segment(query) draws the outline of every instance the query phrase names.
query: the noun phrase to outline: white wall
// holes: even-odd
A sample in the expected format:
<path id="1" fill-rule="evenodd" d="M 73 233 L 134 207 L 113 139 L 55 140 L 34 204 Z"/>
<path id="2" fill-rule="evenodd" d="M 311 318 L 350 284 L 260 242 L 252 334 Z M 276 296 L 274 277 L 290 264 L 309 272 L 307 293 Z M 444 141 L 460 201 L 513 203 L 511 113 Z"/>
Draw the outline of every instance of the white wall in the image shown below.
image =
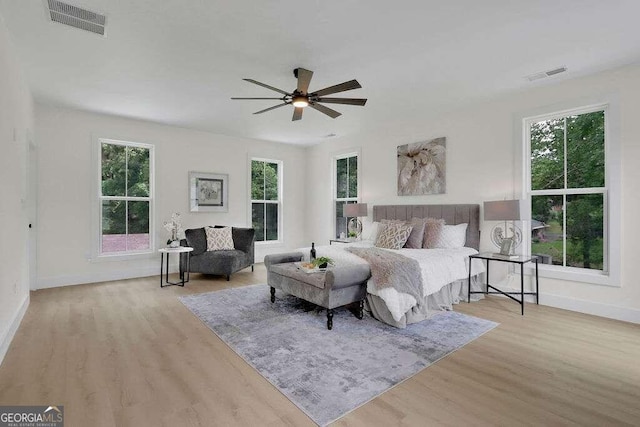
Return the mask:
<path id="1" fill-rule="evenodd" d="M 0 222 L 2 231 L 0 236 L 0 363 L 3 358 L 26 309 L 29 301 L 29 286 L 27 244 L 28 239 L 27 200 L 27 162 L 28 144 L 33 131 L 33 110 L 31 94 L 23 77 L 21 68 L 2 17 L 0 17 Z"/>
<path id="2" fill-rule="evenodd" d="M 282 251 L 297 247 L 303 243 L 304 217 L 304 191 L 305 150 L 299 147 L 262 141 L 230 137 L 152 123 L 61 108 L 36 105 L 36 125 L 39 136 L 38 251 L 38 284 L 39 288 L 159 274 L 159 253 L 142 259 L 123 261 L 91 261 L 91 244 L 96 232 L 92 227 L 92 185 L 96 185 L 94 163 L 92 159 L 92 145 L 98 137 L 155 144 L 156 186 L 155 214 L 157 246 L 164 246 L 168 235 L 162 226 L 163 221 L 169 219 L 172 212 L 181 212 L 184 229 L 214 224 L 240 226 L 250 226 L 249 204 L 248 161 L 250 156 L 277 159 L 284 161 L 284 241 L 282 245 L 256 246 L 256 261 L 261 262 L 266 253 Z M 229 174 L 229 213 L 189 213 L 188 171 Z"/>
<path id="3" fill-rule="evenodd" d="M 322 197 L 307 197 L 308 211 L 307 235 L 311 241 L 327 241 L 332 232 L 331 177 L 331 157 L 337 153 L 358 148 L 362 149 L 362 185 L 361 200 L 371 206 L 377 204 L 411 204 L 478 203 L 512 197 L 520 193 L 520 155 L 522 142 L 517 130 L 518 116 L 539 109 L 594 98 L 615 100 L 621 113 L 619 134 L 622 153 L 622 214 L 617 213 L 622 223 L 621 261 L 622 267 L 620 288 L 541 278 L 541 303 L 640 323 L 640 287 L 635 268 L 637 243 L 640 237 L 637 212 L 640 207 L 638 184 L 640 180 L 640 147 L 638 121 L 640 114 L 640 66 L 630 66 L 586 78 L 566 81 L 555 85 L 537 88 L 436 116 L 422 118 L 419 112 L 401 122 L 389 122 L 390 128 L 403 130 L 349 136 L 327 142 L 309 149 L 309 173 L 314 179 L 308 183 L 308 194 L 318 194 Z M 447 137 L 447 193 L 443 195 L 403 197 L 396 196 L 396 146 L 441 136 Z M 488 239 L 488 232 L 493 224 L 481 224 L 482 232 L 481 250 L 494 250 Z"/>

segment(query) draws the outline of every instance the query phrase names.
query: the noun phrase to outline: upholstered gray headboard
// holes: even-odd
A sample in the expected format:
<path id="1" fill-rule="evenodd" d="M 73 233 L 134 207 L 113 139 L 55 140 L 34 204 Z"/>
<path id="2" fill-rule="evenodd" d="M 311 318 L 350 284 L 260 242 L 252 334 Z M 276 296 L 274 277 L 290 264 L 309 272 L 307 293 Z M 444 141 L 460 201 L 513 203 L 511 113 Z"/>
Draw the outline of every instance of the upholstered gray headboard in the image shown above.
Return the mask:
<path id="1" fill-rule="evenodd" d="M 476 204 L 449 204 L 447 205 L 375 205 L 373 208 L 373 220 L 378 221 L 385 219 L 390 219 L 409 220 L 414 217 L 421 218 L 441 218 L 445 220 L 446 224 L 453 225 L 464 223 L 468 223 L 466 241 L 465 246 L 474 248 L 479 251 L 480 235 L 480 205 Z"/>

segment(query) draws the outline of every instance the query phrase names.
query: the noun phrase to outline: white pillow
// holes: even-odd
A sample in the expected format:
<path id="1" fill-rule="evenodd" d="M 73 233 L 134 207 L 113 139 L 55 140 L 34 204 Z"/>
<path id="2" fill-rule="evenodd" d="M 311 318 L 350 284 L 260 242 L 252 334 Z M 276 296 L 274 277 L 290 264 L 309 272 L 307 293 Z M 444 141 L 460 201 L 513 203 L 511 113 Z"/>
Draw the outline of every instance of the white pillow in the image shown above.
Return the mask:
<path id="1" fill-rule="evenodd" d="M 466 223 L 455 225 L 444 225 L 441 230 L 440 234 L 434 243 L 434 248 L 441 248 L 445 249 L 460 248 L 464 247 L 466 242 L 466 232 L 468 224 Z"/>
<path id="2" fill-rule="evenodd" d="M 207 241 L 207 251 L 224 250 L 231 250 L 235 249 L 232 236 L 232 231 L 231 227 L 213 228 L 215 227 L 206 227 L 205 229 Z"/>
<path id="3" fill-rule="evenodd" d="M 369 240 L 374 242 L 376 241 L 381 229 L 380 226 L 380 222 L 372 222 L 371 224 L 364 226 L 363 227 L 363 231 L 361 235 L 363 241 L 364 240 Z"/>

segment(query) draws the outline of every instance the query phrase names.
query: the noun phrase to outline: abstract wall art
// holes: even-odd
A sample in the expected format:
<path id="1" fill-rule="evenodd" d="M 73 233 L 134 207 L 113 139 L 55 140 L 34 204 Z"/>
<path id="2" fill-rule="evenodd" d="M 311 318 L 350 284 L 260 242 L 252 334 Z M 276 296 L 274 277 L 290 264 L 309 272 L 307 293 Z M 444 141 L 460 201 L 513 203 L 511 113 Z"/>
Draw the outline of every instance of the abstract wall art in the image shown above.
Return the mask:
<path id="1" fill-rule="evenodd" d="M 397 187 L 399 196 L 405 196 L 435 194 L 444 194 L 446 191 L 446 137 L 440 137 L 428 141 L 402 145 L 397 147 Z"/>

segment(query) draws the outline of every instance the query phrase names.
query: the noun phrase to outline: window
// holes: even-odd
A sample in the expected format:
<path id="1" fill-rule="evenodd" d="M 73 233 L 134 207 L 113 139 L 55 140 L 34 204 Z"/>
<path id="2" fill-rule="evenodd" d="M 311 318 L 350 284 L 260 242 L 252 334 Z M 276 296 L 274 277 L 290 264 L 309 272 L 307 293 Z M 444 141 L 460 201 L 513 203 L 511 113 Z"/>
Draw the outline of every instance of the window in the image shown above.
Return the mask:
<path id="1" fill-rule="evenodd" d="M 343 217 L 343 210 L 345 204 L 358 202 L 358 153 L 349 153 L 335 158 L 335 186 L 334 201 L 335 223 L 335 237 L 339 238 L 343 232 L 344 236 L 348 236 L 347 223 L 347 218 Z"/>
<path id="2" fill-rule="evenodd" d="M 608 218 L 610 189 L 608 185 L 607 130 L 607 110 L 605 105 L 593 108 L 576 110 L 525 120 L 528 158 L 528 171 L 527 190 L 531 205 L 531 228 L 530 245 L 532 254 L 541 256 L 543 263 L 557 266 L 607 274 L 609 270 L 609 229 Z"/>
<path id="3" fill-rule="evenodd" d="M 261 159 L 251 159 L 251 207 L 252 225 L 255 230 L 256 242 L 280 241 L 280 220 L 282 199 L 280 185 L 282 173 L 282 162 L 278 161 Z"/>
<path id="4" fill-rule="evenodd" d="M 152 247 L 151 237 L 153 233 L 151 227 L 153 191 L 152 187 L 153 177 L 153 149 L 151 145 L 107 140 L 100 140 L 100 239 L 99 250 L 101 255 L 112 255 L 149 252 Z"/>

